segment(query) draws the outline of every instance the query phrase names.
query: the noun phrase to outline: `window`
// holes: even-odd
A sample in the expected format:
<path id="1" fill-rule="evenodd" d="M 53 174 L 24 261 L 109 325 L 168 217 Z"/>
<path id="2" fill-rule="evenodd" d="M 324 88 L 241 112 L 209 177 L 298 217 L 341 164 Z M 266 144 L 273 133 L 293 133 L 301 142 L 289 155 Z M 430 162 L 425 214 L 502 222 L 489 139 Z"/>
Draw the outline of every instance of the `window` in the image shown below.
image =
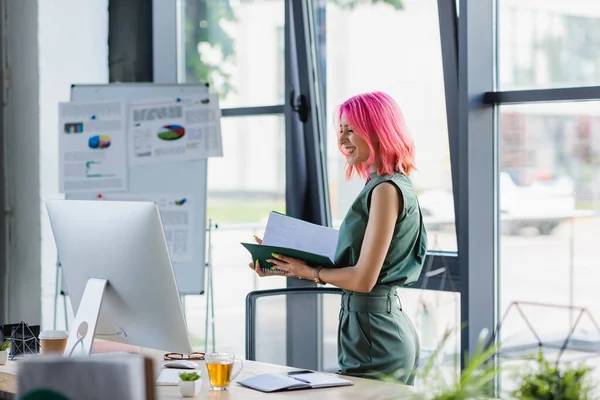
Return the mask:
<path id="1" fill-rule="evenodd" d="M 208 159 L 208 190 L 207 217 L 220 224 L 225 229 L 226 224 L 241 223 L 257 224 L 265 223 L 270 211 L 285 212 L 285 138 L 283 134 L 284 125 L 283 116 L 258 116 L 254 117 L 246 117 L 224 118 L 221 123 L 222 127 L 223 149 L 224 157 Z"/>
<path id="2" fill-rule="evenodd" d="M 400 105 L 416 145 L 416 158 L 417 168 L 412 177 L 428 227 L 430 239 L 430 250 L 456 251 L 456 237 L 454 229 L 454 212 L 443 77 L 437 6 L 436 0 L 402 2 L 405 8 L 397 9 L 391 4 L 365 4 L 351 8 L 331 3 L 327 4 L 326 19 L 327 29 L 326 50 L 327 112 L 327 147 L 329 184 L 333 223 L 339 225 L 355 196 L 365 183 L 358 180 L 346 182 L 344 176 L 344 160 L 337 148 L 337 128 L 333 126 L 333 116 L 338 105 L 351 96 L 364 92 L 381 90 L 391 94 Z M 317 31 L 324 31 L 323 27 L 317 27 Z"/>
<path id="3" fill-rule="evenodd" d="M 331 121 L 336 105 L 352 95 L 365 91 L 382 90 L 394 96 L 402 108 L 417 145 L 417 170 L 412 177 L 426 215 L 432 250 L 456 251 L 456 240 L 441 54 L 436 0 L 403 1 L 404 9 L 396 9 L 397 4 L 363 4 L 352 8 L 320 0 L 314 0 L 312 8 L 298 5 L 293 9 L 294 19 L 310 8 L 314 13 L 316 26 L 314 39 L 318 44 L 317 59 L 309 61 L 328 74 L 324 77 L 327 121 Z M 247 265 L 249 256 L 244 249 L 231 246 L 262 231 L 268 212 L 274 209 L 282 211 L 285 185 L 284 158 L 284 121 L 281 115 L 226 118 L 222 120 L 225 158 L 209 160 L 209 191 L 208 216 L 220 225 L 213 235 L 215 273 L 214 278 L 218 347 L 240 352 L 243 348 L 243 299 L 247 292 L 262 285 L 285 286 L 280 278 L 256 279 Z M 187 0 L 185 8 L 185 50 L 182 58 L 187 82 L 209 81 L 216 90 L 223 93 L 221 106 L 232 116 L 242 107 L 256 107 L 282 104 L 289 89 L 284 86 L 284 46 L 281 28 L 284 24 L 284 0 L 257 0 L 250 2 L 225 2 L 226 6 L 220 8 L 205 0 Z M 458 331 L 459 322 L 444 307 L 450 304 L 454 311 L 460 303 L 457 294 L 406 290 L 404 297 L 428 341 L 427 346 L 432 349 L 441 335 L 440 327 L 447 323 Z M 334 225 L 338 225 L 363 182 L 345 182 L 343 176 L 343 160 L 336 147 L 337 129 L 327 122 L 327 145 L 330 191 Z M 204 315 L 205 297 L 197 296 L 186 303 L 191 332 L 202 332 L 204 320 L 193 315 Z M 299 64 L 307 62 L 304 48 L 291 51 Z M 428 323 L 443 315 L 448 318 L 439 326 L 433 327 Z M 237 294 L 231 298 L 220 297 L 231 292 L 231 285 Z M 418 315 L 421 310 L 428 310 L 425 317 Z M 417 62 L 402 62 L 408 57 Z M 354 57 L 357 48 L 361 57 Z M 428 300 L 421 301 L 426 292 Z M 203 20 L 207 14 L 212 20 Z M 302 131 L 298 137 L 307 137 Z"/>
<path id="4" fill-rule="evenodd" d="M 545 345 L 554 344 L 566 338 L 570 326 L 575 322 L 578 312 L 561 309 L 565 305 L 585 308 L 595 317 L 600 311 L 596 295 L 600 276 L 597 266 L 596 235 L 600 228 L 600 218 L 596 215 L 600 207 L 600 120 L 599 101 L 499 106 L 500 183 L 501 232 L 500 261 L 501 314 L 505 313 L 512 302 L 532 302 L 545 304 L 545 307 L 524 305 L 522 309 Z M 516 352 L 518 345 L 526 345 L 533 354 L 537 349 L 537 341 L 519 315 L 518 310 L 512 308 L 502 326 L 501 333 L 506 351 Z M 575 333 L 576 341 L 571 347 L 584 347 L 600 339 L 600 333 L 586 315 Z M 568 352 L 563 359 L 590 355 L 584 349 L 584 353 Z M 551 358 L 556 355 L 551 350 L 545 349 Z"/>
<path id="5" fill-rule="evenodd" d="M 238 116 L 223 117 L 221 121 L 224 157 L 208 159 L 207 217 L 219 226 L 212 234 L 213 276 L 215 318 L 215 346 L 220 351 L 231 351 L 243 357 L 245 349 L 245 297 L 249 291 L 286 286 L 286 278 L 276 277 L 260 279 L 247 265 L 252 259 L 240 242 L 254 242 L 253 235 L 262 235 L 270 211 L 286 212 L 285 195 L 285 122 L 283 114 L 260 115 L 261 111 L 253 107 L 280 105 L 284 103 L 285 87 L 285 17 L 283 0 L 255 0 L 251 2 L 215 2 L 207 0 L 186 0 L 184 4 L 183 34 L 184 50 L 180 57 L 184 70 L 183 82 L 209 82 L 213 90 L 221 94 L 221 107 Z M 186 296 L 186 316 L 195 347 L 203 351 L 205 342 L 212 343 L 212 330 L 205 338 L 206 308 L 207 296 Z M 240 113 L 242 107 L 250 108 Z"/>
<path id="6" fill-rule="evenodd" d="M 207 207 L 207 217 L 219 226 L 212 234 L 213 279 L 215 314 L 215 330 L 216 346 L 219 351 L 232 351 L 240 356 L 244 354 L 245 298 L 249 291 L 286 286 L 284 277 L 259 278 L 247 265 L 252 259 L 240 242 L 253 242 L 253 235 L 262 235 L 269 211 L 285 212 L 285 184 L 284 153 L 283 116 L 254 116 L 247 117 L 223 118 L 222 123 L 223 151 L 225 157 L 209 159 L 208 169 L 209 173 Z M 196 347 L 203 352 L 207 296 L 186 296 L 186 316 L 190 333 Z M 212 343 L 212 332 L 207 340 Z"/>
<path id="7" fill-rule="evenodd" d="M 600 85 L 600 60 L 595 50 L 600 44 L 600 4 L 586 0 L 541 2 L 534 0 L 499 0 L 499 56 L 500 86 L 502 90 L 581 86 Z"/>
<path id="8" fill-rule="evenodd" d="M 400 8 L 397 2 L 365 2 L 353 7 L 344 6 L 342 2 L 315 1 L 317 54 L 321 55 L 319 67 L 325 70 L 326 114 L 327 164 L 333 225 L 339 226 L 353 200 L 365 183 L 359 179 L 345 181 L 344 170 L 345 160 L 338 150 L 337 141 L 338 128 L 332 124 L 337 106 L 353 95 L 373 91 L 384 91 L 391 95 L 400 105 L 415 143 L 417 170 L 411 175 L 428 228 L 430 250 L 437 250 L 455 252 L 457 248 L 454 224 L 454 209 L 440 37 L 437 4 L 436 0 L 417 1 L 403 1 Z M 422 366 L 438 346 L 446 330 L 454 331 L 442 352 L 445 375 L 457 373 L 454 357 L 460 350 L 460 293 L 435 290 L 418 290 L 414 287 L 398 291 L 406 313 L 410 316 L 422 340 Z"/>
<path id="9" fill-rule="evenodd" d="M 184 52 L 182 59 L 184 73 L 183 82 L 209 82 L 216 91 L 222 94 L 221 108 L 228 108 L 282 104 L 284 81 L 280 78 L 280 67 L 283 63 L 284 57 L 280 28 L 284 25 L 284 0 L 255 0 L 251 2 L 215 2 L 207 0 L 184 0 Z"/>

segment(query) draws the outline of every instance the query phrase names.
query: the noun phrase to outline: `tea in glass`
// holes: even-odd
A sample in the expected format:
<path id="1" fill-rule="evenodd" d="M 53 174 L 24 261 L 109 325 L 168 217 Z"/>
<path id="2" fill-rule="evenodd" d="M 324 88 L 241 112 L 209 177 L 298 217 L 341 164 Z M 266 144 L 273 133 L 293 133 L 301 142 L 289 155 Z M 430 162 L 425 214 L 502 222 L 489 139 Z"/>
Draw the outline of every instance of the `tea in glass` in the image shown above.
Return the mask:
<path id="1" fill-rule="evenodd" d="M 241 359 L 236 359 L 234 354 L 230 353 L 212 353 L 206 356 L 206 366 L 209 377 L 210 385 L 210 390 L 228 390 L 231 382 L 241 371 L 243 367 L 243 363 Z M 241 367 L 233 374 L 233 367 L 235 362 L 239 362 Z"/>

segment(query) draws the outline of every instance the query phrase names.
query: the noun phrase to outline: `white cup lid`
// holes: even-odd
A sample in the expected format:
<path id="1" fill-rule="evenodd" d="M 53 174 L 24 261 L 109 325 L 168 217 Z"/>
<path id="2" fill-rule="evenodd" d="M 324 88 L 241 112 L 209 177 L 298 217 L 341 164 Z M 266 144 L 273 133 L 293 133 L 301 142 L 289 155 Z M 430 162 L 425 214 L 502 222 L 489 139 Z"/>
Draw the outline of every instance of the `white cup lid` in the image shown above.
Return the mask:
<path id="1" fill-rule="evenodd" d="M 68 332 L 60 330 L 45 330 L 40 333 L 39 338 L 40 339 L 67 339 L 68 337 Z"/>

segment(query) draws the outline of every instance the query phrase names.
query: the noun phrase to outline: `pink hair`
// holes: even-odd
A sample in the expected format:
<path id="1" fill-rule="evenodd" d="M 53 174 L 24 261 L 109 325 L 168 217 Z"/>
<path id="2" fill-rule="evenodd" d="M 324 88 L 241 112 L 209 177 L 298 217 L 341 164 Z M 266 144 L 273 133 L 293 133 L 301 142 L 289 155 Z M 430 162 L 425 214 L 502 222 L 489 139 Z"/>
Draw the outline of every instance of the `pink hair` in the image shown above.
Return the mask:
<path id="1" fill-rule="evenodd" d="M 352 127 L 353 131 L 366 142 L 370 150 L 370 155 L 367 161 L 357 166 L 346 165 L 346 179 L 350 179 L 355 172 L 360 176 L 366 179 L 370 179 L 370 167 L 377 162 L 377 175 L 384 175 L 399 172 L 408 176 L 415 168 L 414 153 L 414 144 L 406 126 L 403 115 L 397 103 L 388 95 L 382 92 L 374 92 L 354 96 L 340 105 L 336 116 L 336 127 L 338 131 L 338 140 L 341 133 L 339 122 L 343 115 L 347 124 Z M 342 146 L 338 144 L 341 152 Z"/>

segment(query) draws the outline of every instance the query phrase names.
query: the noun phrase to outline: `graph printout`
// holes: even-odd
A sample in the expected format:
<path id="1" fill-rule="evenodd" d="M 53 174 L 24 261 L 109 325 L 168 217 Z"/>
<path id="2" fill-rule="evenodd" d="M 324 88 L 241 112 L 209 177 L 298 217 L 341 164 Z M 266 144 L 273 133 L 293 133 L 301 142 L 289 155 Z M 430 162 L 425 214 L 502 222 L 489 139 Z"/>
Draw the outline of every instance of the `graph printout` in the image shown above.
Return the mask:
<path id="1" fill-rule="evenodd" d="M 125 104 L 120 101 L 103 101 L 101 102 L 71 102 L 59 103 L 59 190 L 63 193 L 71 193 L 97 191 L 123 191 L 127 189 L 127 156 L 125 130 Z"/>
<path id="2" fill-rule="evenodd" d="M 130 105 L 128 126 L 129 156 L 129 165 L 134 166 L 155 163 L 190 161 L 222 156 L 222 146 L 220 120 L 221 114 L 217 94 L 208 94 L 202 97 L 132 101 Z"/>

